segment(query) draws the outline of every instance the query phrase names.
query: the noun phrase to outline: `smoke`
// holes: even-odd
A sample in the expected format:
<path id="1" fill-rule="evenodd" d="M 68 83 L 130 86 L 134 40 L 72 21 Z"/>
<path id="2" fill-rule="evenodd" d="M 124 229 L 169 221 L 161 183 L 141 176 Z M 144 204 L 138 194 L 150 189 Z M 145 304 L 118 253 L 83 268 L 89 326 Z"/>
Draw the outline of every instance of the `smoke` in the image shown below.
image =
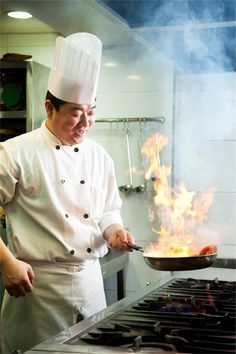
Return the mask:
<path id="1" fill-rule="evenodd" d="M 186 72 L 209 72 L 232 71 L 236 70 L 235 57 L 235 22 L 235 2 L 230 0 L 223 1 L 219 0 L 190 1 L 182 0 L 180 1 L 177 0 L 173 1 L 161 1 L 161 6 L 155 9 L 152 19 L 148 21 L 149 27 L 140 31 L 142 36 L 160 51 L 166 54 L 168 58 L 172 59 L 175 63 L 178 70 Z M 229 22 L 226 22 L 226 17 Z"/>

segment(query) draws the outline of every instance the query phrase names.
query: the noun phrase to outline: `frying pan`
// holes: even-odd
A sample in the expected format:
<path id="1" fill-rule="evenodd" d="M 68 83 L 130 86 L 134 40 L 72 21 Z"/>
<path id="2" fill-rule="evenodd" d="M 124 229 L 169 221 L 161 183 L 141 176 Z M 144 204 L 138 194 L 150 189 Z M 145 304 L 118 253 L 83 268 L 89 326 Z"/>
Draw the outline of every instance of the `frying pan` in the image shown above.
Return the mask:
<path id="1" fill-rule="evenodd" d="M 181 257 L 155 257 L 143 256 L 144 259 L 148 266 L 156 270 L 167 271 L 180 271 L 193 270 L 205 268 L 209 267 L 213 264 L 217 257 L 217 253 L 213 253 L 213 254 L 197 256 Z M 141 246 L 135 245 L 137 244 L 128 243 L 128 247 L 137 251 L 144 252 Z"/>

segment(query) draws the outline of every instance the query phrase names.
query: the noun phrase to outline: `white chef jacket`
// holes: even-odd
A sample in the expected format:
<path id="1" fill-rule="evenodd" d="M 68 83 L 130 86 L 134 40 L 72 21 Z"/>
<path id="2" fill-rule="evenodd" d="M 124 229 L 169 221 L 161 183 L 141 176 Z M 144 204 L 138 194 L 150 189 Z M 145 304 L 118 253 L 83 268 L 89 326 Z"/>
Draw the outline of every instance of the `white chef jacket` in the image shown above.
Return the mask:
<path id="1" fill-rule="evenodd" d="M 63 146 L 58 140 L 46 127 L 44 122 L 40 128 L 0 144 L 0 205 L 4 206 L 7 216 L 7 231 L 9 247 L 15 256 L 23 260 L 59 262 L 73 262 L 83 264 L 91 258 L 104 256 L 107 252 L 107 248 L 103 235 L 104 230 L 112 223 L 122 224 L 120 213 L 121 201 L 117 187 L 112 160 L 103 148 L 98 144 L 87 139 L 80 144 L 69 146 Z"/>
<path id="2" fill-rule="evenodd" d="M 106 304 L 100 266 L 98 259 L 107 253 L 107 247 L 102 233 L 111 224 L 116 223 L 123 225 L 120 213 L 121 204 L 114 172 L 113 162 L 104 149 L 98 144 L 86 138 L 81 144 L 70 146 L 63 146 L 60 142 L 46 127 L 44 122 L 40 128 L 0 144 L 0 203 L 6 212 L 9 248 L 16 257 L 31 264 L 35 274 L 34 291 L 23 298 L 15 298 L 5 293 L 2 308 L 4 352 L 10 352 L 16 349 L 26 350 L 64 329 L 74 324 L 79 313 L 87 317 L 104 308 Z"/>

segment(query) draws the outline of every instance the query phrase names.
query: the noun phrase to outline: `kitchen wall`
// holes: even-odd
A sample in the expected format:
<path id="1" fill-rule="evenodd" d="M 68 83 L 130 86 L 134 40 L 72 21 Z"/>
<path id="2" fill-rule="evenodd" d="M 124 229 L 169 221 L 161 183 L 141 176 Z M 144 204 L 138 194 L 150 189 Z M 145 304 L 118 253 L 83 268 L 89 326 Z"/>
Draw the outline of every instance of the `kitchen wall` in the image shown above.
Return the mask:
<path id="1" fill-rule="evenodd" d="M 213 202 L 209 210 L 209 217 L 206 226 L 207 231 L 204 237 L 211 243 L 217 243 L 219 247 L 218 253 L 220 258 L 235 258 L 236 252 L 236 222 L 235 218 L 236 212 L 236 99 L 235 94 L 236 72 L 189 75 L 180 75 L 176 76 L 175 119 L 174 165 L 174 176 L 175 182 L 184 181 L 190 190 L 206 193 L 212 186 L 215 190 Z"/>
<path id="2" fill-rule="evenodd" d="M 60 34 L 54 33 L 45 33 L 41 34 L 0 34 L 0 57 L 7 53 L 14 53 L 21 54 L 32 55 L 32 60 L 44 65 L 50 67 L 52 63 L 52 56 L 56 38 Z"/>

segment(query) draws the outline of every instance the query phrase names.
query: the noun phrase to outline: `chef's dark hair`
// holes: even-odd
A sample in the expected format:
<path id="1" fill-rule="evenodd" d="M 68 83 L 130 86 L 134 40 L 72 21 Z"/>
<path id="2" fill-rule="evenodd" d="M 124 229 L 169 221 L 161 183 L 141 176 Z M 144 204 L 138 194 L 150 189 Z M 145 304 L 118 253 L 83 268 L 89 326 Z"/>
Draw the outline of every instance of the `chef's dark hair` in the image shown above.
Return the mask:
<path id="1" fill-rule="evenodd" d="M 46 100 L 50 100 L 52 104 L 56 111 L 59 111 L 60 106 L 61 106 L 66 103 L 68 102 L 59 99 L 54 96 L 48 91 L 47 90 L 46 99 Z"/>

